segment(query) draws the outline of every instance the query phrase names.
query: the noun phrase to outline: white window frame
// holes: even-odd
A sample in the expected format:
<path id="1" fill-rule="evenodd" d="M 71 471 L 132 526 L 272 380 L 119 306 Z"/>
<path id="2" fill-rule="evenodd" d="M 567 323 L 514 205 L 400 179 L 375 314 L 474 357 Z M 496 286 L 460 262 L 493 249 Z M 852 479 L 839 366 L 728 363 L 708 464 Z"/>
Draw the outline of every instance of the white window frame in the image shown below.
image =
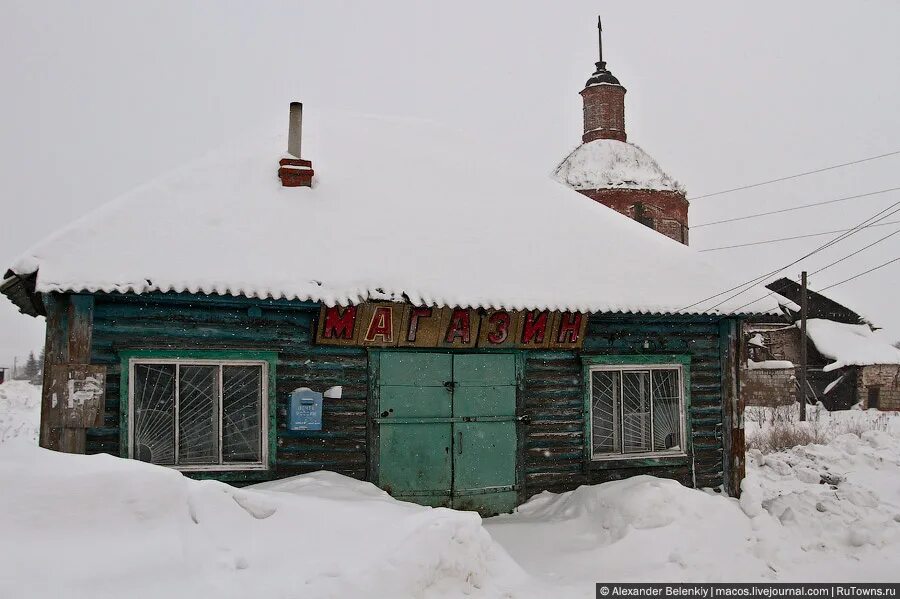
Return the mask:
<path id="1" fill-rule="evenodd" d="M 220 462 L 222 460 L 222 406 L 223 400 L 222 383 L 222 366 L 261 366 L 260 415 L 260 462 L 223 463 L 217 464 L 193 464 L 189 465 L 169 464 L 163 466 L 186 472 L 256 471 L 269 470 L 268 411 L 268 375 L 269 363 L 264 360 L 249 360 L 229 359 L 225 360 L 185 358 L 158 358 L 148 357 L 130 357 L 128 362 L 129 374 L 128 405 L 128 457 L 134 460 L 134 414 L 135 366 L 147 364 L 154 365 L 176 365 L 175 388 L 175 422 L 174 441 L 176 462 L 178 454 L 179 432 L 177 424 L 177 418 L 179 407 L 179 365 L 191 366 L 196 365 L 219 366 L 217 377 L 219 388 L 219 424 L 218 429 Z"/>
<path id="2" fill-rule="evenodd" d="M 680 437 L 680 449 L 675 451 L 671 450 L 626 453 L 621 450 L 616 453 L 594 454 L 593 433 L 594 407 L 591 401 L 588 411 L 588 423 L 590 456 L 592 461 L 611 461 L 669 457 L 687 457 L 686 449 L 688 445 L 686 421 L 684 368 L 682 364 L 670 363 L 654 364 L 605 364 L 591 365 L 588 370 L 588 389 L 591 399 L 593 395 L 593 373 L 599 371 L 620 371 L 619 381 L 620 387 L 620 398 L 622 394 L 623 377 L 620 373 L 629 372 L 651 372 L 655 370 L 676 370 L 678 378 Z M 651 382 L 650 389 L 650 406 L 651 440 L 653 437 L 653 391 Z M 618 426 L 622 426 L 621 418 Z M 620 399 L 620 410 L 622 403 Z"/>

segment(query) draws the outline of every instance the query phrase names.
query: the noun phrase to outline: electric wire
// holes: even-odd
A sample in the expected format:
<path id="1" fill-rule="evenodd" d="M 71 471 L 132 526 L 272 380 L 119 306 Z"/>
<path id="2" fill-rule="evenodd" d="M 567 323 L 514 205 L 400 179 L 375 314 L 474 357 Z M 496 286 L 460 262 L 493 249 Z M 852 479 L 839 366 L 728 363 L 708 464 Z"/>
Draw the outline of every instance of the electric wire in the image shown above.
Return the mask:
<path id="1" fill-rule="evenodd" d="M 851 229 L 787 264 L 777 269 L 760 275 L 733 287 L 688 305 L 677 311 L 682 312 L 688 309 L 739 289 L 742 290 L 706 309 L 711 310 L 750 290 L 761 281 L 790 267 L 815 254 L 845 239 L 900 210 L 895 208 L 900 202 L 898 201 L 861 222 Z M 893 212 L 887 212 L 893 209 Z"/>
<path id="2" fill-rule="evenodd" d="M 875 245 L 899 233 L 900 233 L 900 229 L 898 229 L 893 232 L 847 255 L 824 266 L 808 274 L 810 277 L 823 271 L 858 254 Z M 763 300 L 776 293 L 775 292 L 771 292 L 766 295 L 758 298 L 740 306 L 734 310 L 736 311 Z"/>
<path id="3" fill-rule="evenodd" d="M 851 231 L 854 229 L 839 229 L 816 233 L 806 234 L 772 239 L 725 246 L 721 246 L 697 250 L 699 252 L 708 252 L 769 244 L 799 239 L 815 237 Z M 871 225 L 869 226 L 873 227 L 887 226 L 900 223 L 900 219 Z"/>
<path id="4" fill-rule="evenodd" d="M 776 210 L 758 213 L 694 225 L 689 228 L 693 229 L 728 223 L 757 218 L 815 207 L 827 205 L 851 200 L 866 197 L 878 195 L 894 191 L 900 190 L 900 186 L 886 189 L 819 202 L 812 203 Z"/>
<path id="5" fill-rule="evenodd" d="M 853 280 L 867 274 L 884 267 L 889 265 L 895 262 L 900 261 L 900 257 L 898 257 L 893 259 L 874 267 L 843 280 L 833 284 L 829 285 L 818 290 L 817 292 L 821 292 Z"/>
<path id="6" fill-rule="evenodd" d="M 809 276 L 815 275 L 839 263 L 844 261 L 881 242 L 891 237 L 900 233 L 900 229 L 898 229 L 893 232 L 853 252 L 810 273 Z"/>
<path id="7" fill-rule="evenodd" d="M 839 164 L 778 178 L 715 192 L 694 197 L 687 199 L 690 201 L 711 197 L 762 186 L 774 183 L 793 179 L 844 167 L 874 160 L 895 155 L 900 154 L 900 150 L 899 150 L 840 164 Z"/>
<path id="8" fill-rule="evenodd" d="M 834 239 L 824 244 L 812 252 L 811 252 L 770 274 L 776 274 L 825 249 L 839 242 L 844 240 L 878 222 L 900 211 L 900 208 L 895 208 L 900 202 L 900 200 L 887 208 L 877 213 L 873 216 L 867 219 L 852 229 L 840 235 Z M 748 291 L 762 280 L 771 275 L 765 275 L 749 285 L 747 288 L 729 297 L 714 305 L 709 309 L 714 309 L 740 295 Z M 886 215 L 884 213 L 890 210 Z"/>

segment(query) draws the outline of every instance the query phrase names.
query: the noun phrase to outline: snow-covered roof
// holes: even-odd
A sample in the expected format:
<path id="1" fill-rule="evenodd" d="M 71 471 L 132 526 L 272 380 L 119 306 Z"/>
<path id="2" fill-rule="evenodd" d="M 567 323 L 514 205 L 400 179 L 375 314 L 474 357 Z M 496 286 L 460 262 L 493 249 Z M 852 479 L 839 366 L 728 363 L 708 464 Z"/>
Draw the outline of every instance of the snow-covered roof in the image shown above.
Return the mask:
<path id="1" fill-rule="evenodd" d="M 554 178 L 576 190 L 619 189 L 636 189 L 684 192 L 683 187 L 674 179 L 664 172 L 652 157 L 636 145 L 611 139 L 598 139 L 580 145 L 563 160 L 554 171 Z"/>
<path id="2" fill-rule="evenodd" d="M 321 113 L 304 122 L 304 158 L 311 159 L 316 175 L 313 188 L 282 188 L 276 173 L 286 138 L 272 135 L 261 143 L 235 145 L 141 187 L 79 219 L 28 251 L 11 268 L 20 276 L 37 272 L 36 291 L 195 292 L 353 304 L 372 299 L 407 300 L 415 304 L 493 308 L 570 310 L 587 312 L 724 313 L 747 302 L 744 295 L 714 308 L 728 294 L 695 306 L 697 301 L 730 288 L 733 284 L 696 252 L 551 180 L 478 149 L 482 144 L 445 127 L 422 120 Z M 754 311 L 776 309 L 772 301 Z"/>
<path id="3" fill-rule="evenodd" d="M 829 371 L 852 365 L 862 366 L 877 364 L 900 364 L 900 350 L 877 337 L 868 325 L 845 324 L 823 319 L 809 319 L 807 323 L 807 335 L 819 352 L 825 357 L 834 361 L 823 369 Z"/>

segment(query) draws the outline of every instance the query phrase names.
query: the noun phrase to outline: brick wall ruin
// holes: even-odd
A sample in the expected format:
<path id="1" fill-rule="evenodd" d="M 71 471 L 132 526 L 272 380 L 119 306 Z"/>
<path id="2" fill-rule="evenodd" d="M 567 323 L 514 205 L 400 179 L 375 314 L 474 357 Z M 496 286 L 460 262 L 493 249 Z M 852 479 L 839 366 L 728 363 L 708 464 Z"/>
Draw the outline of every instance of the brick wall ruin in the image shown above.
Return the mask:
<path id="1" fill-rule="evenodd" d="M 796 381 L 793 368 L 762 369 L 758 368 L 750 369 L 745 368 L 741 374 L 741 390 L 747 406 L 762 406 L 773 407 L 792 404 L 796 399 Z"/>
<path id="2" fill-rule="evenodd" d="M 882 410 L 900 410 L 900 365 L 872 365 L 860 367 L 857 382 L 857 391 L 858 397 L 865 407 L 876 407 Z M 871 401 L 879 405 L 869 405 Z"/>

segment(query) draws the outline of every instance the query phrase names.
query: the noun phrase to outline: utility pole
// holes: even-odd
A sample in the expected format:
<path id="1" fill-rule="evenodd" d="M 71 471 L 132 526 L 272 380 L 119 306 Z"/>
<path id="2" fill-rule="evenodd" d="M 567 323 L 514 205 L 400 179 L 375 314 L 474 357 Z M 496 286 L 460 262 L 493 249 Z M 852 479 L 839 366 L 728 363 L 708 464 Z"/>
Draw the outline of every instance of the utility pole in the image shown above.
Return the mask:
<path id="1" fill-rule="evenodd" d="M 800 387 L 800 421 L 806 421 L 806 407 L 807 403 L 806 399 L 807 379 L 807 272 L 803 271 L 801 277 L 802 286 L 801 293 L 801 316 L 800 339 L 800 379 L 799 383 Z"/>

